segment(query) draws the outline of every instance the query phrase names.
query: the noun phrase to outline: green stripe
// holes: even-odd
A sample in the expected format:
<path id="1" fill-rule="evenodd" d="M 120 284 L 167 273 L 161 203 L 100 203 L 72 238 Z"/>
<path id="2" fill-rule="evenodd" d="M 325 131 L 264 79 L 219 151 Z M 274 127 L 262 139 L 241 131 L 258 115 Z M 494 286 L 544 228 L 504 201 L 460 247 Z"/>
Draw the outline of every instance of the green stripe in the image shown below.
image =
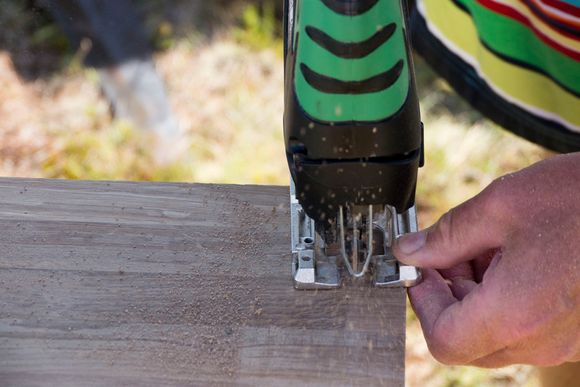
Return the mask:
<path id="1" fill-rule="evenodd" d="M 356 16 L 346 16 L 338 14 L 329 9 L 319 0 L 299 0 L 296 31 L 298 33 L 297 62 L 295 70 L 295 88 L 301 106 L 312 118 L 324 121 L 335 122 L 360 121 L 364 122 L 381 121 L 391 116 L 400 110 L 406 100 L 409 91 L 410 77 L 404 38 L 402 9 L 399 0 L 382 0 L 367 13 Z M 304 63 L 318 73 L 344 81 L 357 81 L 367 79 L 390 69 L 402 58 L 405 64 L 402 75 L 393 86 L 380 92 L 363 95 L 347 95 L 323 93 L 311 87 L 304 78 L 300 70 L 300 63 Z M 357 59 L 346 59 L 337 57 L 310 39 L 305 30 L 308 25 L 318 28 L 337 40 L 350 43 L 367 40 L 379 30 L 391 23 L 398 25 L 394 35 L 382 46 L 365 58 Z"/>
<path id="2" fill-rule="evenodd" d="M 516 61 L 522 62 L 547 74 L 563 85 L 576 93 L 580 92 L 580 63 L 551 47 L 538 38 L 536 34 L 526 26 L 513 19 L 490 10 L 480 4 L 475 0 L 455 0 L 469 10 L 475 23 L 481 40 L 493 50 Z"/>

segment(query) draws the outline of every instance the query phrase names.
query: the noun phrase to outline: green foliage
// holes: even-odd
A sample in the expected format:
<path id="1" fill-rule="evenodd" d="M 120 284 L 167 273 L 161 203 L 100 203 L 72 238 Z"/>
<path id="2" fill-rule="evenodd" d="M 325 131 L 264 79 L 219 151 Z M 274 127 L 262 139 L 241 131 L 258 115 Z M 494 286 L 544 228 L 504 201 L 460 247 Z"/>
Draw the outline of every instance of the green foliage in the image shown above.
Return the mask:
<path id="1" fill-rule="evenodd" d="M 493 382 L 489 381 L 489 373 L 487 370 L 470 367 L 451 367 L 446 370 L 444 378 L 445 378 L 445 387 L 489 387 L 493 385 Z"/>
<path id="2" fill-rule="evenodd" d="M 195 181 L 194 173 L 191 167 L 192 163 L 182 160 L 160 165 L 155 159 L 155 153 L 152 148 L 157 139 L 146 136 L 138 132 L 129 124 L 122 122 L 116 122 L 110 126 L 103 129 L 95 129 L 83 128 L 79 130 L 60 134 L 59 146 L 47 157 L 42 166 L 44 176 L 54 178 L 100 180 L 170 181 Z"/>
<path id="3" fill-rule="evenodd" d="M 533 372 L 529 368 L 525 369 L 515 366 L 511 369 L 499 369 L 493 370 L 470 367 L 449 367 L 441 368 L 439 373 L 442 377 L 442 381 L 441 386 L 448 387 L 492 387 L 507 386 L 530 387 L 539 387 L 536 378 L 531 377 Z"/>
<path id="4" fill-rule="evenodd" d="M 255 5 L 247 5 L 242 13 L 241 22 L 241 26 L 234 30 L 234 36 L 239 43 L 257 50 L 272 48 L 281 53 L 283 48 L 281 36 L 281 24 L 276 15 L 276 10 L 273 2 L 265 2 L 262 7 Z"/>
<path id="5" fill-rule="evenodd" d="M 62 53 L 66 52 L 70 50 L 70 46 L 69 42 L 67 38 L 62 31 L 57 25 L 52 23 L 47 24 L 42 26 L 35 30 L 31 35 L 31 42 L 35 45 L 43 45 L 51 49 Z"/>
<path id="6" fill-rule="evenodd" d="M 168 21 L 164 20 L 155 27 L 151 41 L 154 50 L 167 50 L 174 46 L 176 43 L 173 31 L 174 31 L 173 25 Z"/>

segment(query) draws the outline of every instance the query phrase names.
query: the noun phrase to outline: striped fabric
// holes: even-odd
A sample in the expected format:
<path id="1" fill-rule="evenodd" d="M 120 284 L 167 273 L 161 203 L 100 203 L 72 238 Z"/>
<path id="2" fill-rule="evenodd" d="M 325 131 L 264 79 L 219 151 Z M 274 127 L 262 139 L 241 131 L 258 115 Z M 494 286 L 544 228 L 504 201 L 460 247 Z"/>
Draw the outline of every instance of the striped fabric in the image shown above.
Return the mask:
<path id="1" fill-rule="evenodd" d="M 417 6 L 412 18 L 414 44 L 417 50 L 465 97 L 477 108 L 508 129 L 531 140 L 558 151 L 580 151 L 580 0 L 417 0 Z"/>

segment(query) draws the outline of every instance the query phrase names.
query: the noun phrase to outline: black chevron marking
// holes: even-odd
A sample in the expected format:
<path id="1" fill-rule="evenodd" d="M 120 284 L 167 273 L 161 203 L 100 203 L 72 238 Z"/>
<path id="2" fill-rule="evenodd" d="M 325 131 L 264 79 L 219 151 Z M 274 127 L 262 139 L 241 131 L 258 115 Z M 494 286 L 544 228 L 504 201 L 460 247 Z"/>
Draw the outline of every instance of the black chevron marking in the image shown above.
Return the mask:
<path id="1" fill-rule="evenodd" d="M 363 58 L 369 55 L 381 46 L 392 37 L 396 29 L 396 24 L 392 23 L 384 27 L 371 37 L 365 41 L 353 43 L 346 43 L 336 40 L 321 30 L 307 25 L 306 32 L 311 39 L 319 45 L 330 52 L 339 57 L 347 59 L 358 59 Z"/>
<path id="2" fill-rule="evenodd" d="M 388 88 L 394 84 L 400 76 L 404 67 L 404 61 L 400 59 L 392 68 L 385 72 L 361 81 L 344 81 L 321 74 L 317 73 L 305 64 L 301 63 L 301 70 L 308 84 L 314 88 L 324 93 L 335 94 L 348 94 L 359 95 L 373 93 L 382 91 Z"/>
<path id="3" fill-rule="evenodd" d="M 332 10 L 337 13 L 348 16 L 355 16 L 363 14 L 367 12 L 377 4 L 379 0 L 321 0 L 325 5 Z"/>

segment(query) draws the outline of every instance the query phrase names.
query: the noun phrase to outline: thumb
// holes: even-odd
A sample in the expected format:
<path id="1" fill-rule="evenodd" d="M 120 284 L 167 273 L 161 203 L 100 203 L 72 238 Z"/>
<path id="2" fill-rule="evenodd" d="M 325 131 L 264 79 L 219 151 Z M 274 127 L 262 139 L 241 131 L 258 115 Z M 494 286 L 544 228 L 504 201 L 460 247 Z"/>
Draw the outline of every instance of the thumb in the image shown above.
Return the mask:
<path id="1" fill-rule="evenodd" d="M 470 261 L 488 251 L 502 246 L 505 224 L 500 218 L 501 211 L 496 211 L 494 206 L 489 205 L 489 195 L 483 193 L 455 208 L 446 213 L 438 222 L 428 229 L 415 233 L 403 235 L 396 240 L 393 247 L 393 251 L 398 260 L 405 264 L 426 268 L 444 269 L 452 267 L 462 262 Z"/>

